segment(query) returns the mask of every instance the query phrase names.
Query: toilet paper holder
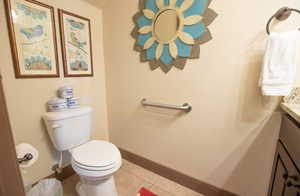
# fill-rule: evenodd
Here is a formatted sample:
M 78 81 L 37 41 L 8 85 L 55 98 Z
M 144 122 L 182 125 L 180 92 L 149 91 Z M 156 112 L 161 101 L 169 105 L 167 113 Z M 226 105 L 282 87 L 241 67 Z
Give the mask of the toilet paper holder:
M 22 158 L 19 158 L 17 159 L 19 164 L 29 161 L 33 159 L 33 155 L 30 153 L 25 154 Z

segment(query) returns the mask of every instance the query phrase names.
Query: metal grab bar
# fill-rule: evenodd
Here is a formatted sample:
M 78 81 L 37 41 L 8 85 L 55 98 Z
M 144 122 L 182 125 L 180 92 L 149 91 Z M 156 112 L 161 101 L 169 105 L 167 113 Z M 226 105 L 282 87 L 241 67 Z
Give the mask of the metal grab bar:
M 142 99 L 141 103 L 142 103 L 143 106 L 148 106 L 162 108 L 177 110 L 181 110 L 186 112 L 190 112 L 192 110 L 192 106 L 191 106 L 187 103 L 185 103 L 181 106 L 172 105 L 166 104 L 156 103 L 147 101 L 147 99 Z

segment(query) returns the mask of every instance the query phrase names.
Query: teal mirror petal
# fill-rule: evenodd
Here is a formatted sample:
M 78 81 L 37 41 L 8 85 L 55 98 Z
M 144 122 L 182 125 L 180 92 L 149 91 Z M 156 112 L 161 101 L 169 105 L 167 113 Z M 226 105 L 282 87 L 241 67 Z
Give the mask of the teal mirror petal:
M 183 31 L 190 34 L 194 39 L 201 37 L 203 34 L 207 32 L 207 30 L 204 24 L 202 23 L 196 23 L 198 24 L 188 26 L 184 26 Z
M 147 0 L 146 3 L 145 8 L 148 9 L 152 10 L 153 12 L 157 13 L 159 10 L 156 4 L 156 1 L 154 0 Z
M 156 42 L 148 49 L 147 48 L 146 55 L 147 59 L 150 60 L 154 60 L 155 58 L 156 49 L 158 45 Z
M 185 0 L 177 0 L 176 5 L 178 7 L 180 7 L 184 1 Z
M 165 64 L 166 64 L 166 65 L 171 63 L 173 60 L 173 59 L 170 54 L 169 49 L 169 44 L 164 44 L 164 47 L 162 55 L 160 58 L 160 61 Z
M 206 9 L 208 4 L 208 0 L 195 0 L 195 1 L 191 7 L 187 10 L 184 13 L 184 17 L 186 17 L 194 15 L 202 15 Z
M 164 5 L 167 6 L 169 5 L 169 0 L 164 0 Z
M 150 33 L 146 34 L 140 34 L 138 37 L 137 44 L 140 46 L 144 46 L 144 45 L 148 39 L 152 37 L 152 34 Z
M 149 19 L 144 16 L 140 16 L 137 20 L 136 22 L 140 29 L 142 27 L 151 25 L 152 21 L 152 20 Z
M 178 56 L 183 57 L 190 57 L 191 51 L 191 49 L 192 47 L 184 43 L 183 43 L 178 37 L 175 41 L 176 44 L 178 49 Z

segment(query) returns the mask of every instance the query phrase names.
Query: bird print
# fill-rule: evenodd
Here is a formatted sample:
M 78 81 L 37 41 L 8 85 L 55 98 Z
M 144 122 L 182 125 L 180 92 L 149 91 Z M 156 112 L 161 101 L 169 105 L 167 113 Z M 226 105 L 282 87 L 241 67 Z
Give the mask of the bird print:
M 44 30 L 42 25 L 38 25 L 32 28 L 21 28 L 20 32 L 26 36 L 28 38 L 26 39 L 31 39 L 36 37 L 40 37 L 42 34 L 43 36 Z
M 84 28 L 85 24 L 81 23 L 82 22 L 78 22 L 76 21 L 71 19 L 67 19 L 67 20 L 70 24 L 71 26 L 77 29 L 81 29 L 80 30 Z
M 73 32 L 70 33 L 71 42 L 74 46 L 82 49 L 84 48 L 84 46 L 88 43 L 84 42 L 80 42 L 76 36 L 77 35 Z

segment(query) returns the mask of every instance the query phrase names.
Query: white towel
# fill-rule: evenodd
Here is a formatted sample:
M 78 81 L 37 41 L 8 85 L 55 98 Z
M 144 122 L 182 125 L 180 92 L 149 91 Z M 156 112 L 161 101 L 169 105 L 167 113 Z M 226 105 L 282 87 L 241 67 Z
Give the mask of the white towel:
M 296 30 L 288 32 L 280 33 L 271 33 L 269 37 L 263 65 L 260 80 L 260 85 L 262 90 L 262 94 L 266 96 L 284 96 L 288 95 L 291 91 L 293 87 L 293 82 L 295 77 L 296 71 L 297 55 L 300 51 L 299 50 L 300 30 Z

